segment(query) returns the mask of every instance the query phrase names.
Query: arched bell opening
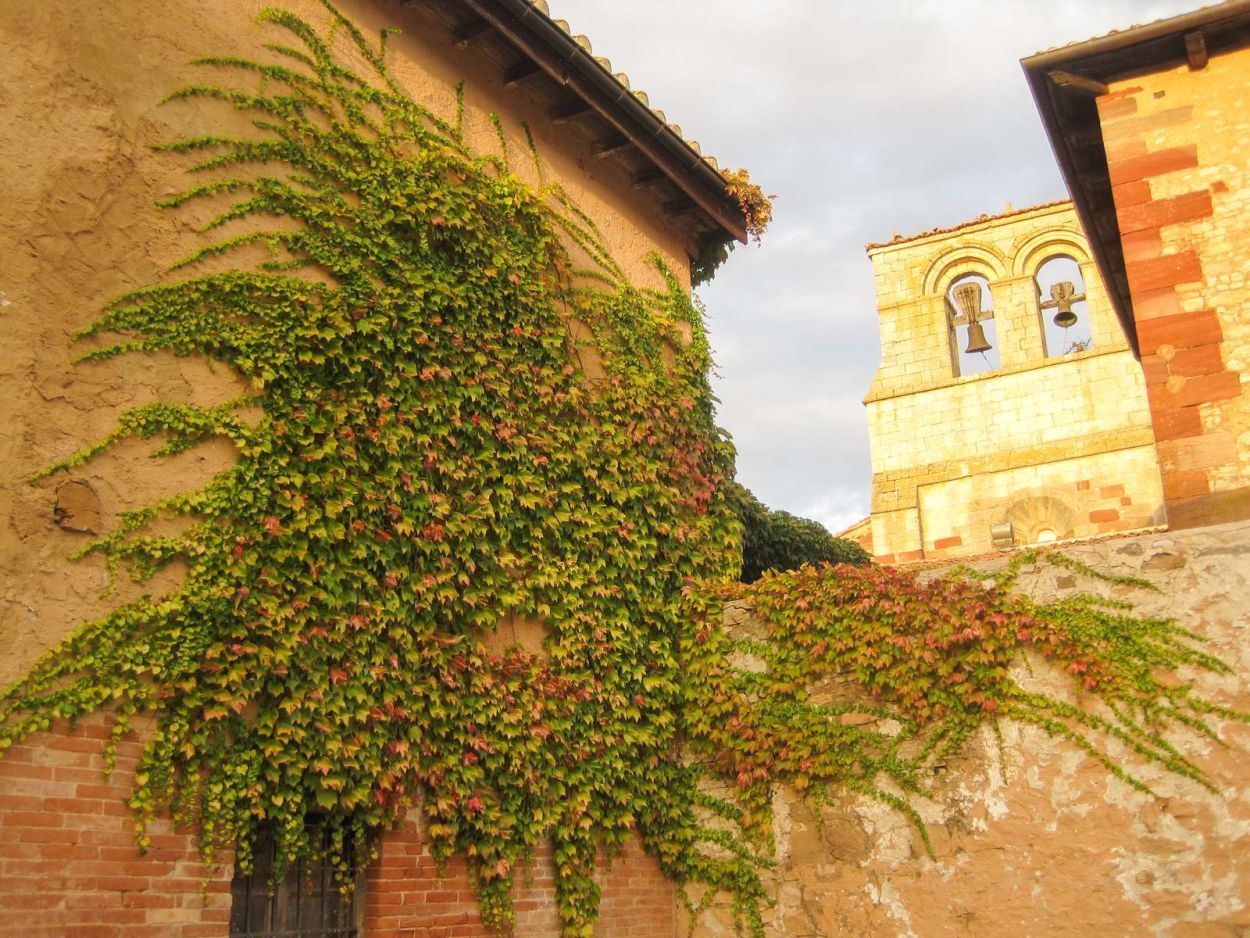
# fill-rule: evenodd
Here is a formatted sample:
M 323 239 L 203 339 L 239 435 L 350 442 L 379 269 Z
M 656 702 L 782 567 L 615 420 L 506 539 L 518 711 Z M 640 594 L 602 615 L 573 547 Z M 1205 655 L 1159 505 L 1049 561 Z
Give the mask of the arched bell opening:
M 1047 357 L 1057 357 L 1087 350 L 1094 347 L 1084 281 L 1077 261 L 1068 255 L 1053 255 L 1040 264 L 1035 275 L 1035 284 Z
M 952 351 L 952 363 L 956 376 L 966 376 L 999 369 L 1000 362 L 994 315 L 993 299 L 988 280 L 980 274 L 966 274 L 954 279 L 945 293 L 947 319 Z

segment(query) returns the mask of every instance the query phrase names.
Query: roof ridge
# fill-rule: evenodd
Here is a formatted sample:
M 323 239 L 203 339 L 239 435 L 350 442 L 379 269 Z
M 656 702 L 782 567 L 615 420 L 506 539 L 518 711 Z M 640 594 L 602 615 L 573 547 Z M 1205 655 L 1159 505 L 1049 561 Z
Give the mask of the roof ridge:
M 896 233 L 889 241 L 879 242 L 871 242 L 865 245 L 866 251 L 906 243 L 935 235 L 951 233 L 967 228 L 1016 216 L 1043 209 L 1072 204 L 1072 198 L 1066 197 L 1060 199 L 1039 203 L 1022 208 L 1010 208 L 1000 213 L 994 214 L 983 213 L 975 218 L 964 221 L 951 226 L 937 227 L 911 235 L 906 236 Z
M 1160 17 L 1154 20 L 1143 23 L 1138 23 L 1125 27 L 1112 29 L 1107 32 L 1084 39 L 1070 41 L 1062 45 L 1049 47 L 1038 51 L 1027 57 L 1024 61 L 1107 39 L 1117 36 L 1164 25 L 1172 21 L 1183 21 L 1200 14 L 1208 14 L 1221 8 L 1235 5 L 1236 0 L 1217 0 L 1217 2 L 1204 5 L 1192 10 L 1169 16 Z

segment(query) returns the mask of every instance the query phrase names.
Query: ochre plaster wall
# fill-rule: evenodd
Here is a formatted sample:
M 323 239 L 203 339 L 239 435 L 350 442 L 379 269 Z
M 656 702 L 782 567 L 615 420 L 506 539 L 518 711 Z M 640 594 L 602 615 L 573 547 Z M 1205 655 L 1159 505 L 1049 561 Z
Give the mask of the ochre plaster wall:
M 966 555 L 991 548 L 990 523 L 1012 520 L 1018 543 L 1028 543 L 1032 532 L 1046 528 L 1063 538 L 1145 527 L 1161 522 L 1161 492 L 1143 378 L 1115 319 L 1070 202 L 1020 211 L 870 248 L 877 288 L 882 346 L 882 362 L 866 399 L 873 472 L 872 516 L 874 552 L 887 562 Z M 986 276 L 992 293 L 1000 368 L 978 374 L 955 376 L 944 296 L 951 282 L 969 272 Z M 1093 344 L 1090 350 L 1047 358 L 1034 278 L 1038 267 L 1054 256 L 1069 256 L 1080 265 Z M 1048 524 L 1042 514 L 1052 509 L 1056 515 Z
M 69 0 L 45 4 L 0 4 L 0 95 L 5 123 L 0 138 L 0 328 L 0 601 L 0 685 L 7 684 L 82 621 L 98 615 L 135 591 L 124 576 L 110 575 L 97 557 L 71 564 L 68 555 L 114 523 L 119 510 L 196 486 L 231 459 L 228 445 L 206 446 L 157 464 L 145 457 L 155 446 L 133 442 L 71 475 L 89 485 L 62 491 L 60 511 L 66 527 L 56 525 L 58 491 L 67 477 L 29 484 L 34 473 L 107 434 L 123 409 L 149 400 L 219 402 L 246 390 L 227 368 L 204 360 L 132 355 L 106 362 L 75 364 L 73 359 L 91 346 L 71 344 L 72 334 L 95 320 L 110 297 L 159 280 L 168 266 L 207 241 L 194 227 L 211 216 L 206 205 L 171 213 L 154 205 L 192 183 L 185 158 L 151 151 L 159 143 L 193 133 L 252 130 L 223 106 L 183 102 L 160 104 L 168 93 L 187 84 L 235 77 L 187 63 L 205 54 L 263 56 L 262 42 L 287 40 L 284 32 L 254 23 L 263 0 L 108 0 Z M 533 172 L 520 120 L 530 121 L 550 178 L 557 178 L 602 227 L 606 242 L 626 271 L 640 284 L 661 284 L 647 255 L 658 250 L 681 276 L 688 276 L 686 235 L 632 192 L 624 170 L 589 156 L 590 142 L 572 127 L 555 127 L 525 89 L 503 90 L 498 67 L 451 47 L 446 28 L 421 7 L 380 0 L 342 0 L 340 7 L 371 36 L 388 24 L 404 29 L 389 45 L 393 70 L 415 98 L 448 117 L 454 116 L 456 83 L 467 79 L 467 128 L 475 147 L 493 152 L 498 146 L 487 112 L 502 114 L 515 166 L 524 175 Z M 291 0 L 281 4 L 317 24 L 326 22 L 325 10 L 314 0 Z M 178 579 L 175 571 L 149 588 L 166 589 Z M 119 587 L 113 596 L 100 595 L 105 586 Z
M 1204 69 L 1192 70 L 1187 66 L 1119 82 L 1098 103 L 1132 302 L 1150 399 L 1170 525 L 1183 526 L 1250 517 L 1250 285 L 1245 261 L 1250 245 L 1250 119 L 1245 90 L 1250 80 L 1250 49 L 1212 57 Z
M 909 822 L 896 811 L 847 793 L 828 806 L 816 806 L 783 787 L 774 798 L 778 866 L 771 887 L 778 902 L 768 914 L 767 938 L 833 938 L 839 936 L 922 938 L 1066 938 L 1141 936 L 1160 938 L 1239 938 L 1250 929 L 1250 726 L 1225 721 L 1220 729 L 1227 746 L 1190 737 L 1175 741 L 1210 774 L 1218 792 L 1152 768 L 1139 771 L 1156 796 L 1144 794 L 1116 779 L 1072 745 L 1056 741 L 1038 730 L 1003 721 L 1001 751 L 989 729 L 933 780 L 932 802 L 918 802 L 937 856 L 929 858 Z M 1232 675 L 1198 677 L 1201 690 L 1222 704 L 1250 709 L 1250 522 L 1161 534 L 1141 534 L 1073 546 L 1065 552 L 1105 573 L 1143 576 L 1161 587 L 1157 595 L 1113 586 L 1094 590 L 1118 598 L 1131 598 L 1142 612 L 1174 617 L 1208 641 L 1207 648 L 1232 666 Z M 1021 588 L 1039 599 L 1070 596 L 1090 585 L 1061 568 L 1050 567 L 1021 580 Z M 726 938 L 733 933 L 722 908 L 695 932 L 696 938 Z M 1020 669 L 1022 680 L 1063 692 L 1041 661 Z M 727 618 L 750 630 L 750 609 L 739 609 Z M 973 564 L 984 570 L 1001 569 L 1006 560 Z M 1115 755 L 1131 766 L 1134 756 L 1116 748 Z

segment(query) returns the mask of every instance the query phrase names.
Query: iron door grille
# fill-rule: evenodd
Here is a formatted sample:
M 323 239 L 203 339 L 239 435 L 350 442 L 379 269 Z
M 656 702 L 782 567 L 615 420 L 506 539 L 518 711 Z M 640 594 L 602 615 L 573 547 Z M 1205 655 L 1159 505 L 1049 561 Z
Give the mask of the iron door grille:
M 346 901 L 335 884 L 332 868 L 324 860 L 302 861 L 289 867 L 282 880 L 271 888 L 270 881 L 275 851 L 274 839 L 265 832 L 257 844 L 252 872 L 247 877 L 236 872 L 231 884 L 232 900 L 229 931 L 230 938 L 358 938 L 356 889 Z M 323 832 L 323 853 L 328 844 L 328 835 Z

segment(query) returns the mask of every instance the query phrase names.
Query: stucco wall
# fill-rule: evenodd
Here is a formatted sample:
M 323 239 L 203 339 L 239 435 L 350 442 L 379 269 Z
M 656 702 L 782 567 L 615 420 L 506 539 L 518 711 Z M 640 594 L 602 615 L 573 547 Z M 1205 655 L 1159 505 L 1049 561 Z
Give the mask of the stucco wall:
M 1176 526 L 1250 517 L 1250 317 L 1245 310 L 1250 297 L 1245 260 L 1250 241 L 1250 125 L 1246 89 L 1250 79 L 1250 49 L 1212 57 L 1204 69 L 1177 68 L 1116 83 L 1098 102 L 1133 308 L 1149 390 L 1170 522 Z
M 990 549 L 990 523 L 1007 520 L 1017 502 L 1045 494 L 1063 517 L 1049 525 L 1061 539 L 1143 527 L 1161 521 L 1162 493 L 1152 451 L 1154 441 L 1141 369 L 1127 346 L 1069 202 L 1016 212 L 870 248 L 876 282 L 883 357 L 866 400 L 873 473 L 872 511 L 874 552 L 888 562 L 966 555 Z M 986 276 L 992 293 L 999 367 L 978 374 L 956 375 L 944 296 L 951 283 L 968 272 Z M 1047 358 L 1041 317 L 1034 278 L 1040 266 L 1057 255 L 1076 260 L 1083 280 L 1092 349 Z M 1130 503 L 1104 503 L 1088 493 L 1118 487 Z M 1018 543 L 1027 542 L 1028 530 L 1017 531 Z
M 1158 797 L 1132 790 L 1070 745 L 1004 721 L 1001 753 L 989 731 L 934 780 L 933 802 L 919 805 L 937 854 L 930 860 L 904 817 L 873 802 L 850 797 L 830 807 L 816 807 L 783 788 L 774 800 L 779 865 L 773 884 L 778 903 L 769 915 L 769 938 L 828 938 L 845 935 L 984 938 L 1069 938 L 1073 936 L 1156 936 L 1160 938 L 1237 938 L 1250 928 L 1250 727 L 1224 723 L 1226 747 L 1190 738 L 1178 740 L 1219 785 L 1218 794 L 1151 768 L 1139 772 Z M 1250 523 L 1174 533 L 1140 535 L 1074 546 L 1067 553 L 1107 573 L 1143 575 L 1161 587 L 1158 595 L 1107 587 L 1102 592 L 1135 598 L 1141 611 L 1172 616 L 1208 640 L 1210 649 L 1235 668 L 1231 677 L 1200 676 L 1201 689 L 1223 704 L 1250 709 Z M 1034 596 L 1052 598 L 1088 588 L 1063 569 L 1049 568 L 1021 583 Z M 725 919 L 712 919 L 695 933 L 702 938 L 730 935 Z M 1038 665 L 1032 680 L 1048 681 L 1044 665 Z M 975 564 L 985 570 L 1000 567 L 1001 561 Z
M 0 326 L 0 575 L 0 685 L 7 684 L 74 627 L 135 593 L 132 583 L 109 575 L 98 558 L 69 563 L 67 556 L 113 523 L 121 509 L 191 488 L 227 463 L 229 446 L 207 446 L 155 464 L 146 458 L 150 445 L 131 442 L 73 475 L 90 485 L 62 491 L 59 527 L 57 493 L 65 477 L 29 485 L 31 475 L 107 433 L 123 409 L 149 400 L 218 402 L 243 390 L 230 370 L 203 360 L 131 355 L 107 362 L 75 364 L 71 334 L 96 319 L 106 301 L 126 290 L 158 281 L 166 267 L 206 241 L 193 227 L 210 216 L 205 206 L 177 213 L 156 209 L 155 202 L 188 186 L 187 159 L 151 151 L 156 143 L 193 133 L 251 130 L 224 107 L 189 101 L 160 105 L 166 94 L 189 83 L 224 79 L 220 72 L 187 64 L 209 54 L 266 55 L 260 46 L 285 34 L 253 22 L 263 0 L 67 0 L 43 4 L 0 4 L 0 107 L 5 125 L 0 137 Z M 387 24 L 404 29 L 390 40 L 392 68 L 414 97 L 451 118 L 457 81 L 467 79 L 467 129 L 478 149 L 497 150 L 490 110 L 502 114 L 518 171 L 532 172 L 520 120 L 529 120 L 549 171 L 597 221 L 618 260 L 639 283 L 659 285 L 647 255 L 658 249 L 682 276 L 687 272 L 686 235 L 640 201 L 621 168 L 589 156 L 590 141 L 570 127 L 555 127 L 525 89 L 503 90 L 498 67 L 451 47 L 446 27 L 417 5 L 407 8 L 394 0 L 342 0 L 340 6 L 371 36 Z M 325 10 L 314 0 L 290 0 L 281 4 L 317 24 L 325 21 Z M 162 590 L 177 581 L 177 570 L 148 588 Z M 110 598 L 100 594 L 109 584 L 119 588 Z

